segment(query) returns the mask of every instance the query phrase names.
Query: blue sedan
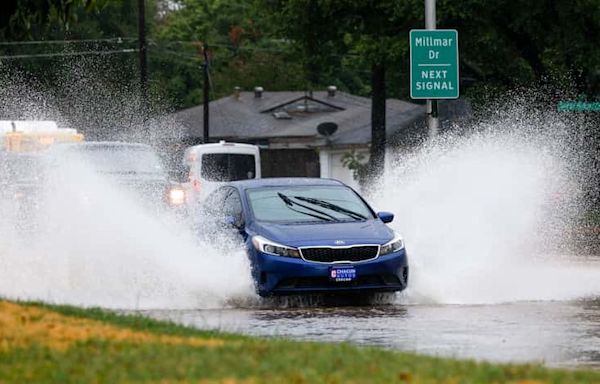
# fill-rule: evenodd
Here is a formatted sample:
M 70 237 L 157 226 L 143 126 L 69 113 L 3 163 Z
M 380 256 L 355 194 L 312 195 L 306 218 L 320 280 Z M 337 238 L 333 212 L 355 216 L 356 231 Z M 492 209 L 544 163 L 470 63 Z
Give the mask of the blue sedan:
M 273 178 L 239 181 L 225 184 L 211 194 L 204 203 L 205 210 L 213 219 L 235 229 L 242 237 L 251 262 L 252 274 L 260 296 L 321 293 L 344 293 L 351 292 L 363 294 L 400 291 L 406 288 L 408 280 L 408 270 L 407 257 L 402 238 L 385 224 L 393 221 L 393 214 L 386 212 L 375 213 L 362 197 L 351 188 L 336 180 L 312 178 Z

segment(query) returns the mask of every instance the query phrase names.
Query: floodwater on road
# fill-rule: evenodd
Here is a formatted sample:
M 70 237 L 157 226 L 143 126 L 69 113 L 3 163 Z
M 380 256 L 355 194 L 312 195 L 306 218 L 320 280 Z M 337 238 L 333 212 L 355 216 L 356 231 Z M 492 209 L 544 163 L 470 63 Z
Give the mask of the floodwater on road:
M 12 195 L 0 202 L 0 297 L 131 311 L 147 309 L 142 314 L 198 327 L 269 336 L 282 336 L 296 339 L 355 343 L 435 355 L 504 362 L 540 362 L 552 366 L 600 368 L 600 259 L 553 255 L 570 251 L 579 231 L 576 225 L 588 208 L 583 193 L 589 180 L 586 172 L 578 172 L 584 154 L 561 119 L 548 110 L 536 118 L 526 104 L 518 103 L 504 112 L 495 109 L 488 118 L 443 135 L 416 148 L 390 151 L 381 183 L 371 184 L 371 196 L 365 194 L 374 207 L 397 214 L 390 227 L 405 237 L 410 267 L 410 287 L 394 305 L 360 306 L 281 305 L 255 301 L 250 263 L 241 244 L 233 244 L 234 251 L 222 251 L 229 239 L 197 239 L 197 231 L 168 211 L 140 201 L 138 193 L 87 164 L 52 158 L 41 179 L 35 181 L 41 201 L 35 204 L 34 222 L 41 228 L 33 234 L 22 230 L 21 210 Z M 41 98 L 22 104 L 10 92 L 1 101 L 29 111 Z M 589 243 L 597 250 L 597 238 L 590 237 Z
M 253 335 L 290 337 L 295 339 L 340 342 L 344 341 L 362 345 L 371 345 L 423 354 L 501 362 L 538 362 L 555 367 L 575 367 L 600 369 L 600 298 L 563 302 L 525 302 L 489 305 L 389 305 L 361 307 L 341 307 L 269 308 L 168 311 L 145 311 L 144 315 L 205 329 L 216 329 Z

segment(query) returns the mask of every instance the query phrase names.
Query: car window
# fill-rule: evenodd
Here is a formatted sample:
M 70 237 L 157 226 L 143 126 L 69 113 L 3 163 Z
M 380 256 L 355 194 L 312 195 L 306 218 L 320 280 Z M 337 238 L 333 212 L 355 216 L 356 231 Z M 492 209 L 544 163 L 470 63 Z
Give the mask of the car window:
M 224 216 L 231 216 L 235 218 L 236 222 L 241 223 L 243 216 L 241 200 L 238 191 L 232 188 L 230 192 L 226 197 L 223 206 L 223 212 Z
M 254 178 L 256 174 L 255 163 L 255 155 L 220 153 L 214 153 L 212 154 L 206 154 L 202 155 L 202 178 L 208 181 L 224 182 L 231 181 L 250 179 Z
M 37 182 L 43 178 L 43 163 L 37 156 L 15 155 L 13 156 L 7 156 L 2 170 L 0 172 L 5 175 L 0 177 L 3 178 L 12 183 L 31 182 Z
M 83 162 L 99 173 L 114 174 L 126 174 L 147 175 L 166 176 L 166 172 L 159 157 L 151 148 L 144 146 L 114 145 L 82 145 L 70 147 L 65 151 L 66 158 L 70 160 Z
M 204 202 L 203 207 L 203 211 L 208 214 L 213 216 L 223 212 L 224 203 L 226 198 L 232 191 L 232 187 L 221 187 L 214 191 L 208 196 Z
M 355 192 L 346 186 L 320 186 L 298 186 L 270 187 L 251 189 L 247 190 L 247 197 L 254 217 L 257 221 L 280 222 L 344 221 L 358 221 L 375 218 L 373 212 Z

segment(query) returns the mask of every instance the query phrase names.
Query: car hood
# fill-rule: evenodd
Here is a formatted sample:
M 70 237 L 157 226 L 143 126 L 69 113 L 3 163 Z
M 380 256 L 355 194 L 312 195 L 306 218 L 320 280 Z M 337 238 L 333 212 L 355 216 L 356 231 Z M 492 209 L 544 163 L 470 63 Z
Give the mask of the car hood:
M 165 201 L 165 197 L 168 189 L 172 184 L 166 179 L 143 177 L 113 177 L 115 176 L 109 178 L 109 180 L 119 186 L 123 189 L 147 201 L 152 203 Z
M 130 181 L 134 182 L 138 181 L 143 182 L 157 182 L 166 181 L 167 177 L 161 174 L 150 173 L 148 174 L 143 173 L 127 172 L 98 172 L 98 174 L 105 178 L 112 180 L 125 182 Z
M 383 244 L 391 240 L 394 236 L 394 232 L 381 221 L 375 219 L 359 222 L 324 223 L 296 224 L 282 224 L 260 223 L 256 222 L 249 228 L 252 235 L 260 235 L 270 240 L 286 245 L 295 247 L 324 245 L 331 246 L 338 246 L 358 244 Z

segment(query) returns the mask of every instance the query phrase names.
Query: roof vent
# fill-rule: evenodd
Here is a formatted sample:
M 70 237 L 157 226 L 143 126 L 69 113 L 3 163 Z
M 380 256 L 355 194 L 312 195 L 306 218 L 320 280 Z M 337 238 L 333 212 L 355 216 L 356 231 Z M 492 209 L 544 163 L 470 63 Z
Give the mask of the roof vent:
M 333 85 L 331 85 L 327 87 L 328 98 L 329 97 L 335 97 L 336 91 L 337 91 L 337 87 Z
M 292 119 L 292 117 L 288 112 L 284 111 L 276 111 L 278 112 L 274 112 L 273 115 L 276 119 L 280 120 L 285 119 Z
M 254 89 L 254 94 L 255 98 L 261 98 L 262 96 L 263 91 L 264 91 L 263 87 L 259 86 L 256 86 Z

